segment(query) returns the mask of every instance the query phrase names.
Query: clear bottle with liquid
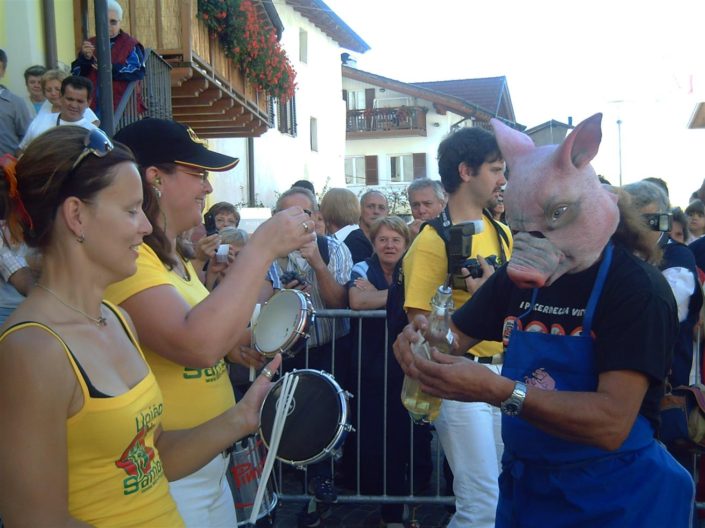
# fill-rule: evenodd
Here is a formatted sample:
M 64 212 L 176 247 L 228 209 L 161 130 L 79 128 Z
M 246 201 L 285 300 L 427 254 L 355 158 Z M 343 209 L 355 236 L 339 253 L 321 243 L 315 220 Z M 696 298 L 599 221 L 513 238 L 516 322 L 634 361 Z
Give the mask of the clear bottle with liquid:
M 452 290 L 449 285 L 444 284 L 439 286 L 431 301 L 432 310 L 428 319 L 428 327 L 425 334 L 421 335 L 421 340 L 411 346 L 412 352 L 430 360 L 431 346 L 444 353 L 449 353 L 453 342 L 453 337 L 450 327 L 450 316 L 453 309 Z M 403 382 L 401 397 L 402 402 L 414 421 L 420 423 L 429 423 L 434 421 L 439 415 L 442 398 L 431 396 L 422 391 L 418 380 L 413 379 L 405 375 Z

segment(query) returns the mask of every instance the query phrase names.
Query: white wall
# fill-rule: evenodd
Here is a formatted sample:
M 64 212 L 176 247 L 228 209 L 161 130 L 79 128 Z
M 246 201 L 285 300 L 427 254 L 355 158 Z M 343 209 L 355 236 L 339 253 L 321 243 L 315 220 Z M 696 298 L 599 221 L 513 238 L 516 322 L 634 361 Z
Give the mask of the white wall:
M 296 105 L 297 137 L 291 137 L 273 128 L 254 140 L 254 160 L 257 200 L 268 206 L 273 206 L 277 195 L 290 187 L 293 182 L 300 179 L 309 179 L 319 193 L 326 184 L 330 187 L 344 186 L 345 118 L 345 103 L 342 99 L 341 62 L 340 57 L 341 49 L 338 43 L 328 37 L 309 21 L 284 3 L 278 3 L 276 7 L 285 28 L 281 42 L 297 74 Z M 221 186 L 216 176 L 214 199 L 218 200 L 241 196 L 241 185 L 245 190 L 245 201 L 247 192 L 246 177 L 247 171 L 245 161 L 246 139 L 222 139 L 211 141 L 220 151 L 243 158 L 232 176 L 228 175 Z M 308 34 L 308 60 L 306 64 L 299 62 L 299 32 L 302 27 Z M 318 152 L 313 152 L 310 147 L 310 117 L 315 117 L 318 122 Z

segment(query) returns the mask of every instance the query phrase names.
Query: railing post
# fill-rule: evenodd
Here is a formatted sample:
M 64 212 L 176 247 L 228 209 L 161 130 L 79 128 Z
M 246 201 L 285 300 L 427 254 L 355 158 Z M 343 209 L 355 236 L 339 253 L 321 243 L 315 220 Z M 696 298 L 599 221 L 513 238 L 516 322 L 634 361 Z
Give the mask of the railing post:
M 114 133 L 113 98 L 112 81 L 112 67 L 108 28 L 108 21 L 107 0 L 94 0 L 95 12 L 96 40 L 96 44 L 98 68 L 98 86 L 99 98 L 98 105 L 101 123 L 100 126 L 110 138 Z

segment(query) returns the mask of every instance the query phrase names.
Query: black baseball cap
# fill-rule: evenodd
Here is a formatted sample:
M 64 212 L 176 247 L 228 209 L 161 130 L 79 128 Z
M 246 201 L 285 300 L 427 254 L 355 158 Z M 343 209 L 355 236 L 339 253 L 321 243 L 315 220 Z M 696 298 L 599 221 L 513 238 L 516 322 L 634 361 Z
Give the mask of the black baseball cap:
M 115 136 L 115 140 L 128 146 L 133 152 L 139 164 L 144 167 L 166 163 L 176 163 L 182 165 L 195 167 L 211 171 L 226 171 L 238 165 L 239 159 L 215 152 L 207 149 L 204 141 L 199 139 L 191 128 L 175 121 L 152 118 L 145 118 L 121 129 Z

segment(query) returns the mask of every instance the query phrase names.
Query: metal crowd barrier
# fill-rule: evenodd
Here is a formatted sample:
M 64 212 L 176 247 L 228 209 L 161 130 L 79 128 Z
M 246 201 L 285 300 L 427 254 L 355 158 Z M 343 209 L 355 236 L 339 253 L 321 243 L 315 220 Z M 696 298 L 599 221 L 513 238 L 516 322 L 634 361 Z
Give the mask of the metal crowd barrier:
M 418 494 L 414 494 L 414 457 L 410 456 L 409 485 L 409 493 L 405 495 L 391 495 L 387 493 L 387 457 L 388 449 L 386 435 L 383 439 L 383 479 L 381 495 L 367 495 L 360 492 L 360 465 L 364 460 L 364 453 L 360 453 L 360 441 L 357 445 L 355 489 L 342 489 L 336 481 L 339 503 L 387 504 L 439 504 L 450 505 L 454 504 L 454 496 L 444 495 L 443 462 L 443 455 L 435 430 L 432 430 L 432 439 L 431 448 L 433 467 L 430 490 L 428 488 Z M 311 500 L 311 496 L 302 484 L 309 479 L 292 477 L 292 471 L 278 461 L 274 474 L 277 486 L 279 500 L 286 502 L 303 502 Z M 357 365 L 362 366 L 362 337 L 365 329 L 364 321 L 372 319 L 386 319 L 386 310 L 364 310 L 332 309 L 316 311 L 316 318 L 348 318 L 359 321 L 357 329 L 357 347 L 353 352 L 357 357 Z M 359 392 L 361 388 L 361 368 L 357 368 L 356 386 L 358 391 L 349 401 L 350 406 L 357 406 L 356 420 L 351 424 L 356 431 L 360 431 L 362 418 L 360 413 Z M 401 405 L 400 398 L 393 402 L 386 400 L 388 376 L 385 360 L 384 385 L 384 431 L 387 427 L 386 412 L 389 405 Z M 340 353 L 336 348 L 335 324 L 333 328 L 332 361 L 332 375 L 336 378 L 336 355 Z M 388 348 L 387 329 L 385 324 L 385 337 L 384 356 L 394 361 L 393 352 Z M 409 417 L 409 429 L 411 453 L 414 451 L 412 422 Z M 301 354 L 306 354 L 306 365 L 308 365 L 309 343 Z M 334 476 L 336 460 L 332 458 L 329 461 Z M 306 467 L 300 471 L 307 472 Z

